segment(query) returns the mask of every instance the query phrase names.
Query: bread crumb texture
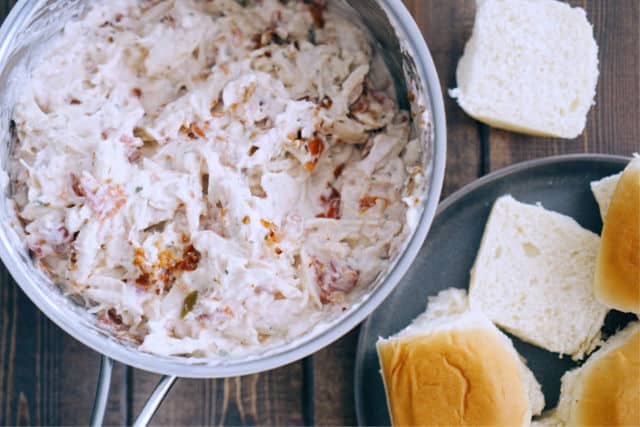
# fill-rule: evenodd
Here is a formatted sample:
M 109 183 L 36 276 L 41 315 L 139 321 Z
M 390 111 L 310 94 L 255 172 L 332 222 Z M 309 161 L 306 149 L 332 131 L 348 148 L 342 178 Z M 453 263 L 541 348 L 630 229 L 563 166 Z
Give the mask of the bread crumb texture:
M 597 235 L 583 228 L 572 218 L 537 206 L 520 203 L 510 196 L 503 196 L 496 201 L 487 222 L 479 251 L 471 274 L 469 300 L 471 308 L 484 312 L 491 321 L 523 340 L 554 352 L 571 355 L 578 360 L 593 350 L 598 343 L 607 308 L 596 300 L 592 288 L 596 257 L 600 240 Z
M 450 330 L 429 335 L 380 342 L 378 348 L 388 395 L 393 425 L 523 425 L 530 415 L 525 387 L 521 380 L 513 380 L 521 377 L 517 356 L 507 350 L 493 332 L 479 330 Z
M 575 138 L 583 131 L 588 111 L 593 103 L 598 76 L 598 48 L 584 10 L 556 0 L 481 0 L 478 5 L 473 31 L 457 67 L 457 88 L 449 92 L 469 115 L 492 126 L 529 134 L 567 138 Z

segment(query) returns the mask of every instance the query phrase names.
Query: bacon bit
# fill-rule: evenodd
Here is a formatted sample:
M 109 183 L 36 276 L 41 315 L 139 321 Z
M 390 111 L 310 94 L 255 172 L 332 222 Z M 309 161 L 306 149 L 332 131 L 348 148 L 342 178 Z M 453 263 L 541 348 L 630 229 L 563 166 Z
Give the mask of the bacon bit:
M 158 265 L 162 268 L 167 269 L 171 268 L 174 264 L 174 255 L 172 251 L 165 249 L 158 252 Z
M 251 40 L 253 44 L 253 49 L 258 49 L 262 47 L 263 46 L 262 41 L 262 35 L 259 33 L 255 33 L 251 38 Z
M 242 223 L 245 224 L 245 225 L 250 223 L 250 217 L 246 215 L 245 215 L 242 220 Z
M 362 113 L 368 111 L 370 107 L 370 103 L 369 99 L 365 96 L 361 96 L 351 105 L 350 110 L 353 113 Z
M 142 154 L 142 151 L 138 149 L 137 149 L 133 151 L 128 155 L 128 160 L 132 163 L 136 162 L 137 161 L 141 158 Z
M 208 313 L 202 313 L 196 316 L 196 320 L 200 321 L 201 322 L 207 322 L 211 320 L 211 315 Z
M 77 254 L 75 250 L 73 248 L 70 253 L 69 260 L 70 263 L 69 268 L 72 272 L 73 271 L 77 270 Z
M 147 290 L 151 285 L 151 277 L 149 273 L 145 272 L 142 273 L 142 274 L 135 279 L 135 283 L 145 290 Z
M 122 316 L 118 314 L 114 308 L 112 308 L 107 311 L 107 315 L 110 320 L 114 323 L 118 325 L 122 324 L 123 323 Z
M 89 205 L 95 213 L 97 213 L 101 220 L 111 217 L 126 203 L 126 196 L 124 191 L 121 186 L 116 184 L 108 186 L 103 196 L 97 196 L 95 194 L 89 194 L 87 197 Z M 110 210 L 105 210 L 105 208 L 109 206 L 109 204 L 113 204 Z
M 86 196 L 86 192 L 83 187 L 78 176 L 73 173 L 70 174 L 72 184 L 72 188 L 75 194 L 80 197 L 84 197 Z
M 323 218 L 340 219 L 340 213 L 341 195 L 335 188 L 331 187 L 331 190 L 328 195 L 323 194 L 319 197 L 322 204 L 326 209 L 324 213 L 316 215 L 317 218 Z
M 324 144 L 322 140 L 318 137 L 314 137 L 314 138 L 308 141 L 307 143 L 307 147 L 310 153 L 314 156 L 320 156 L 324 149 Z
M 265 236 L 265 240 L 269 245 L 273 244 L 278 243 L 281 239 L 277 232 L 277 226 L 272 222 L 264 219 L 260 219 L 261 225 L 269 230 Z
M 384 104 L 389 98 L 381 91 L 377 91 L 373 90 L 369 92 L 371 93 L 370 94 L 373 99 L 380 104 Z
M 199 262 L 201 258 L 200 252 L 195 249 L 193 245 L 190 245 L 184 249 L 183 255 L 183 259 L 173 267 L 173 269 L 180 270 L 188 271 L 192 271 L 196 270 Z
M 37 246 L 29 248 L 31 258 L 34 259 L 32 258 L 38 259 L 43 257 L 43 251 L 41 247 Z
M 274 223 L 270 221 L 264 219 L 260 219 L 260 221 L 263 226 L 264 227 L 269 229 L 273 229 L 276 227 Z
M 321 100 L 320 102 L 320 106 L 325 109 L 328 109 L 332 107 L 333 102 L 331 98 L 325 95 Z
M 161 22 L 167 22 L 167 23 L 171 29 L 175 29 L 176 27 L 176 23 L 175 19 L 172 15 L 168 15 L 161 19 Z
M 190 129 L 193 134 L 200 138 L 205 138 L 206 136 L 205 132 L 199 127 L 194 123 L 191 123 L 190 125 Z
M 61 246 L 63 246 L 63 249 L 60 253 L 66 252 L 67 246 L 67 244 L 71 242 L 73 238 L 70 233 L 68 229 L 64 226 L 62 226 L 58 228 L 58 230 L 62 236 L 62 242 Z
M 323 28 L 325 24 L 325 20 L 323 14 L 324 9 L 325 7 L 323 3 L 319 1 L 315 0 L 309 4 L 309 11 L 313 19 L 315 26 L 319 28 Z
M 75 98 L 71 98 L 70 100 L 70 104 L 73 105 L 77 105 L 82 103 L 79 99 Z
M 283 251 L 280 247 L 276 247 L 274 250 L 277 255 L 281 255 Z
M 360 209 L 360 213 L 364 212 L 370 208 L 376 206 L 378 200 L 383 200 L 383 209 L 386 209 L 391 202 L 386 198 L 374 196 L 365 196 L 360 199 L 359 203 Z
M 308 161 L 304 163 L 304 167 L 308 172 L 312 172 L 314 169 L 317 163 L 317 159 L 313 159 L 315 160 Z
M 131 91 L 134 96 L 138 98 L 140 98 L 142 95 L 142 90 L 140 88 L 136 87 L 133 87 Z
M 340 164 L 342 165 L 338 165 L 334 170 L 333 174 L 335 179 L 337 179 L 342 173 L 344 169 L 345 165 L 346 164 Z
M 234 45 L 240 45 L 242 42 L 244 38 L 244 34 L 241 29 L 234 25 L 231 27 L 232 41 Z
M 260 148 L 254 145 L 253 145 L 249 148 L 248 153 L 248 155 L 251 156 L 253 156 L 258 150 Z
M 318 285 L 320 288 L 320 299 L 323 304 L 343 302 L 345 294 L 351 291 L 357 284 L 360 272 L 348 266 L 337 268 L 332 260 L 329 264 L 325 264 L 314 258 L 311 264 L 314 268 Z

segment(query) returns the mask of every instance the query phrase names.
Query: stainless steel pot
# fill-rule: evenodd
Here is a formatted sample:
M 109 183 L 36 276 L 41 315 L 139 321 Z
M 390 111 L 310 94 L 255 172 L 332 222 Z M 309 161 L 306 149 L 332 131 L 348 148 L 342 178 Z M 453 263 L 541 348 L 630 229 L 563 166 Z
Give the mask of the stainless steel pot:
M 371 33 L 394 77 L 400 105 L 412 109 L 414 131 L 424 144 L 426 185 L 422 212 L 414 233 L 402 252 L 365 299 L 321 331 L 310 333 L 295 343 L 249 359 L 212 363 L 176 357 L 164 357 L 142 352 L 113 338 L 98 326 L 92 316 L 63 296 L 59 291 L 33 264 L 15 228 L 15 221 L 10 213 L 10 189 L 5 175 L 0 177 L 0 183 L 4 184 L 4 197 L 0 198 L 0 257 L 20 287 L 47 317 L 75 338 L 103 355 L 92 424 L 100 424 L 105 410 L 110 378 L 112 359 L 137 368 L 165 375 L 145 406 L 135 424 L 146 425 L 177 377 L 219 378 L 249 374 L 275 368 L 300 359 L 330 344 L 353 328 L 378 306 L 400 281 L 414 259 L 425 238 L 438 204 L 445 168 L 446 130 L 442 95 L 437 74 L 428 49 L 417 26 L 400 0 L 334 0 L 342 7 L 354 9 Z M 70 0 L 19 0 L 0 29 L 0 135 L 5 143 L 0 146 L 0 166 L 4 171 L 11 148 L 10 122 L 16 91 L 40 45 L 59 31 L 65 22 L 81 14 L 92 1 Z

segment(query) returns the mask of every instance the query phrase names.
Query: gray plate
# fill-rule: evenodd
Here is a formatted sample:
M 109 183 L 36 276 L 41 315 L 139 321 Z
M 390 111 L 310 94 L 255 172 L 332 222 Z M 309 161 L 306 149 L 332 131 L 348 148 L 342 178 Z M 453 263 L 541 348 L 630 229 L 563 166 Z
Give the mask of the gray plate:
M 389 425 L 390 421 L 374 343 L 379 336 L 388 337 L 408 325 L 412 319 L 425 310 L 427 297 L 449 287 L 467 288 L 470 268 L 473 264 L 490 208 L 497 197 L 508 193 L 520 201 L 530 203 L 541 202 L 544 207 L 570 216 L 587 229 L 599 233 L 602 225 L 597 204 L 590 190 L 590 182 L 621 171 L 628 162 L 629 158 L 601 155 L 566 155 L 536 160 L 515 165 L 488 175 L 466 186 L 446 199 L 440 206 L 426 240 L 411 268 L 394 291 L 363 324 L 360 331 L 355 368 L 355 399 L 358 424 L 371 426 Z M 556 355 L 511 337 L 517 350 L 526 358 L 545 394 L 547 409 L 555 407 L 560 392 L 560 378 L 565 371 L 578 365 L 568 357 L 560 358 Z M 610 311 L 603 330 L 606 336 L 620 328 L 635 316 Z

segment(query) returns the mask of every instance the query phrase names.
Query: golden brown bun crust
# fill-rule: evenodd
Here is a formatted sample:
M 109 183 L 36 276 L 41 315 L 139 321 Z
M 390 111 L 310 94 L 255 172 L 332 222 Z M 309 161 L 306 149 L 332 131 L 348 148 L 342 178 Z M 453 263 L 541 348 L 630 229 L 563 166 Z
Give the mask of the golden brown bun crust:
M 582 392 L 578 399 L 576 410 L 576 420 L 579 425 L 597 425 L 636 426 L 640 425 L 640 330 L 624 344 L 602 358 L 586 373 Z
M 491 332 L 479 330 L 454 331 L 439 332 L 428 336 L 412 337 L 381 342 L 378 347 L 394 425 L 522 425 L 528 410 L 528 402 L 518 363 L 514 355 L 506 350 L 503 343 Z
M 601 244 L 598 256 L 594 284 L 594 290 L 597 298 L 604 304 L 621 311 L 639 313 L 640 309 L 640 167 L 626 168 L 618 183 L 605 218 L 602 234 Z

